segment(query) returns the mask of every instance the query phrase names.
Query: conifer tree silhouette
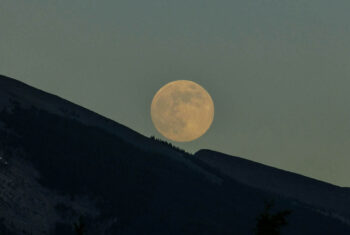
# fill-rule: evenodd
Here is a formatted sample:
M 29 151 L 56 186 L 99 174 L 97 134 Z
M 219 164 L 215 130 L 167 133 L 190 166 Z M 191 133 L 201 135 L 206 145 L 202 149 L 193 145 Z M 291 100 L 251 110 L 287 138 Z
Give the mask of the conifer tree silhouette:
M 274 201 L 267 201 L 266 203 L 265 201 L 265 206 L 264 210 L 257 218 L 257 223 L 255 228 L 254 231 L 256 235 L 279 235 L 280 231 L 283 226 L 287 225 L 286 216 L 290 215 L 292 211 L 288 210 L 284 210 L 273 214 L 271 213 L 271 209 L 274 205 Z
M 76 223 L 74 223 L 74 229 L 76 234 L 79 235 L 84 235 L 85 233 L 85 224 L 84 224 L 82 216 L 78 219 L 80 220 Z

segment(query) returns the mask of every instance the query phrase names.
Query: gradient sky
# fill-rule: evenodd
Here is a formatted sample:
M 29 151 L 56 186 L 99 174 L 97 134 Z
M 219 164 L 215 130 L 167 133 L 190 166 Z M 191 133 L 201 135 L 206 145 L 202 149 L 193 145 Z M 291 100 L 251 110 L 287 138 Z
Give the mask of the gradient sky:
M 12 77 L 86 107 L 127 126 L 147 136 L 153 135 L 160 137 L 153 125 L 150 116 L 150 106 L 153 96 L 162 85 L 174 80 L 182 79 L 196 81 L 209 92 L 214 100 L 216 113 L 212 127 L 204 136 L 193 142 L 176 145 L 191 152 L 207 148 L 238 156 L 343 186 L 350 186 L 350 25 L 350 0 L 214 0 L 110 0 L 106 1 L 78 0 L 0 0 L 0 74 Z

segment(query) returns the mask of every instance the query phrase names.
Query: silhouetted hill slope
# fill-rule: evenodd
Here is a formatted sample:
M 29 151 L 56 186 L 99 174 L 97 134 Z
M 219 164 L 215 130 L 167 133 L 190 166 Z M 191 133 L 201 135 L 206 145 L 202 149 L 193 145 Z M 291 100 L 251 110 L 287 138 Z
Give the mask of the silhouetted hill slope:
M 335 216 L 344 217 L 343 219 L 350 223 L 350 193 L 347 189 L 307 177 L 251 161 L 246 159 L 240 158 L 209 150 L 200 150 L 194 155 L 199 159 L 214 168 L 218 170 L 225 175 L 243 184 L 268 191 L 291 198 L 316 207 L 322 209 L 333 212 Z
M 199 157 L 179 151 L 156 140 L 145 137 L 126 127 L 111 121 L 83 108 L 9 78 L 0 76 L 0 234 L 59 234 L 66 235 L 73 234 L 73 224 L 82 216 L 89 234 L 228 234 L 252 234 L 256 216 L 260 213 L 264 205 L 264 200 L 275 199 L 277 209 L 290 209 L 294 212 L 288 219 L 289 225 L 285 229 L 283 234 L 350 234 L 349 225 L 316 206 L 289 198 L 278 192 L 272 192 L 269 188 L 257 187 L 246 182 L 242 182 L 224 173 L 214 164 L 209 164 Z
M 173 156 L 178 156 L 177 151 L 172 151 L 172 149 L 164 148 L 163 144 L 154 141 L 127 127 L 102 116 L 94 112 L 54 95 L 45 92 L 30 86 L 24 83 L 5 76 L 0 75 L 0 111 L 14 100 L 22 106 L 20 107 L 27 109 L 31 107 L 37 107 L 50 113 L 58 115 L 62 117 L 76 120 L 88 126 L 98 127 L 116 136 L 133 145 L 146 151 L 150 150 L 162 152 L 164 150 Z
M 141 141 L 142 143 L 145 141 L 145 137 L 129 128 L 101 116 L 93 112 L 58 97 L 29 86 L 23 83 L 10 78 L 0 75 L 0 108 L 1 108 L 9 104 L 9 100 L 15 100 L 20 103 L 22 107 L 27 108 L 32 106 L 39 107 L 42 109 L 61 116 L 79 120 L 81 122 L 87 125 L 92 126 L 100 127 L 122 138 L 136 142 Z

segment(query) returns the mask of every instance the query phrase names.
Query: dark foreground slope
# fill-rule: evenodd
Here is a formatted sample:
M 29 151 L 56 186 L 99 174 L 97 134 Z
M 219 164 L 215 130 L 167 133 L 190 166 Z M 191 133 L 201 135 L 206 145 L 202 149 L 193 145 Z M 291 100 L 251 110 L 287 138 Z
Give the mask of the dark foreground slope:
M 285 171 L 258 163 L 238 157 L 234 157 L 229 155 L 209 150 L 200 150 L 195 155 L 200 161 L 212 167 L 221 173 L 245 185 L 271 192 L 299 201 L 323 211 L 325 213 L 331 214 L 341 220 L 342 220 L 350 225 L 350 191 L 346 188 L 341 187 L 300 175 L 291 172 Z
M 350 227 L 339 219 L 333 217 L 316 207 L 287 197 L 283 195 L 239 181 L 223 173 L 218 169 L 194 156 L 186 154 L 152 140 L 116 123 L 109 122 L 96 114 L 70 103 L 5 77 L 0 78 L 0 234 L 73 234 L 72 225 L 82 216 L 89 234 L 251 234 L 255 223 L 255 218 L 263 208 L 263 200 L 276 199 L 276 209 L 291 209 L 293 213 L 283 234 L 350 234 Z

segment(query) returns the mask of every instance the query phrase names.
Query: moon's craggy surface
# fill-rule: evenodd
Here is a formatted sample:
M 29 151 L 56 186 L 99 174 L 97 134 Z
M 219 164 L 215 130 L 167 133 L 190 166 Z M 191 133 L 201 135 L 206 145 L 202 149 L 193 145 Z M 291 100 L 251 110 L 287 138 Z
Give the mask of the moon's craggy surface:
M 151 112 L 152 120 L 156 128 L 162 135 L 171 140 L 179 142 L 186 142 L 194 140 L 200 137 L 209 129 L 214 117 L 214 106 L 212 98 L 207 91 L 195 82 L 184 80 L 179 80 L 168 83 L 159 90 L 154 97 L 151 106 Z

